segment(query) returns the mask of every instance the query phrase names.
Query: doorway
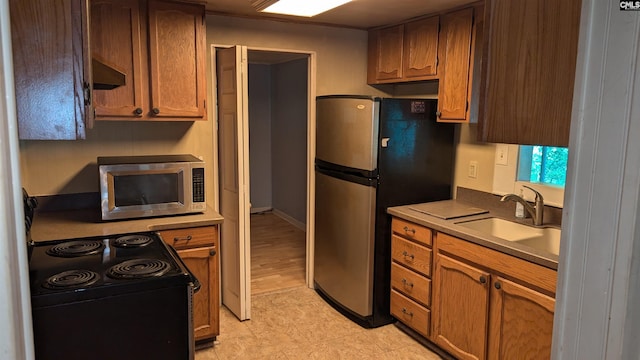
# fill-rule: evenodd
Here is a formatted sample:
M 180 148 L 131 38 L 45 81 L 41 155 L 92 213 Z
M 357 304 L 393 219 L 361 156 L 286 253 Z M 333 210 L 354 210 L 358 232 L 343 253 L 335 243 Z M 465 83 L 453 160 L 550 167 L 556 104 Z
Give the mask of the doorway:
M 275 215 L 286 223 L 304 231 L 304 283 L 312 287 L 313 272 L 313 196 L 313 163 L 315 144 L 315 53 L 283 50 L 248 48 L 244 46 L 229 46 L 211 45 L 214 96 L 217 106 L 214 133 L 214 156 L 220 165 L 214 166 L 214 187 L 219 189 L 220 197 L 216 206 L 225 218 L 221 228 L 221 286 L 223 304 L 241 320 L 250 319 L 251 310 L 251 248 L 250 213 Z M 252 84 L 249 95 L 249 78 Z
M 307 197 L 307 145 L 308 54 L 289 53 L 255 50 L 248 50 L 249 161 L 251 213 L 250 217 L 251 293 L 255 295 L 305 285 L 305 241 Z

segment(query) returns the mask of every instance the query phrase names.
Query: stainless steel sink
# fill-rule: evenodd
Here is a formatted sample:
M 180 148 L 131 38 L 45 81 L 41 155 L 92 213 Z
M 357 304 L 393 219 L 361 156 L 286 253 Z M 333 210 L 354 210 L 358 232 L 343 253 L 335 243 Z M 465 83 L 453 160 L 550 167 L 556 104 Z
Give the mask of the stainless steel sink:
M 483 219 L 464 221 L 455 224 L 481 232 L 485 234 L 505 240 L 514 242 L 549 252 L 558 256 L 559 252 L 560 238 L 561 232 L 558 228 L 540 227 L 534 227 L 498 218 L 485 218 Z

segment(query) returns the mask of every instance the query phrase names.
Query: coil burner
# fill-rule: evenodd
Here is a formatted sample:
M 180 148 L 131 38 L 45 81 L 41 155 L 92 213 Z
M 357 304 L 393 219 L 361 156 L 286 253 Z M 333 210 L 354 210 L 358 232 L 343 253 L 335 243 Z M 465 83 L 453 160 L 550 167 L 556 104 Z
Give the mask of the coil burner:
M 128 260 L 113 266 L 107 272 L 107 276 L 116 279 L 137 279 L 160 276 L 163 275 L 171 269 L 170 265 L 166 262 L 162 260 L 140 258 L 142 259 L 136 259 Z
M 133 248 L 145 246 L 151 243 L 154 240 L 150 236 L 139 234 L 135 234 L 131 235 L 120 236 L 113 241 L 113 246 L 121 248 Z
M 85 287 L 94 283 L 99 279 L 99 275 L 95 272 L 87 270 L 70 270 L 59 273 L 48 278 L 42 285 L 44 287 L 50 289 L 69 289 Z
M 92 255 L 100 253 L 103 249 L 104 245 L 101 241 L 91 240 L 77 240 L 73 241 L 69 241 L 61 243 L 52 247 L 45 252 L 51 256 L 62 257 L 76 257 L 83 256 Z

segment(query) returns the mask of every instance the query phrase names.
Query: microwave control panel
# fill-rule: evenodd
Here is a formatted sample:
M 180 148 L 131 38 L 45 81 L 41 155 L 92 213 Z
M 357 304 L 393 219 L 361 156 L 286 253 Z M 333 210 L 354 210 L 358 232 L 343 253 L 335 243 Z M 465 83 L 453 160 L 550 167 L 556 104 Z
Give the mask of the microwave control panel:
M 201 202 L 205 202 L 204 175 L 204 168 L 193 168 L 192 171 L 193 196 L 193 203 Z

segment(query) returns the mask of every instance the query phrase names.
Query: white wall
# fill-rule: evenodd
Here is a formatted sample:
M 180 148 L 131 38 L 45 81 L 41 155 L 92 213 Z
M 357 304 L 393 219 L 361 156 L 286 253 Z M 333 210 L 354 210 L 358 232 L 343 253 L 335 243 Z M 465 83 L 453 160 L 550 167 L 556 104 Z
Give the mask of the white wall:
M 253 213 L 273 208 L 272 199 L 272 181 L 271 130 L 271 65 L 249 63 L 248 93 L 249 99 L 249 143 L 250 181 L 250 200 Z
M 272 92 L 273 96 L 272 121 L 273 204 L 275 209 L 294 219 L 301 224 L 306 224 L 307 186 L 307 115 L 308 59 L 302 59 L 274 65 L 272 71 Z
M 367 94 L 378 95 L 382 93 L 366 84 L 367 67 L 367 31 L 315 25 L 308 25 L 289 23 L 278 21 L 270 21 L 212 15 L 207 15 L 207 44 L 245 45 L 251 48 L 263 48 L 289 50 L 300 52 L 313 52 L 317 53 L 316 95 L 338 94 Z

